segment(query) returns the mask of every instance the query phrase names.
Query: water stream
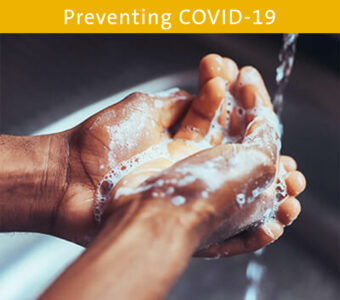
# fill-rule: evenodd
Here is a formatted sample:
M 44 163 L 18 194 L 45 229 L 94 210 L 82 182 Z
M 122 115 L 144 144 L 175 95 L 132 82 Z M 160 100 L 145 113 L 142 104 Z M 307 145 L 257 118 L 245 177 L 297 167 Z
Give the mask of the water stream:
M 265 266 L 263 262 L 262 263 L 264 249 L 260 249 L 254 253 L 254 258 L 249 261 L 247 265 L 246 273 L 246 277 L 249 283 L 248 284 L 244 298 L 244 300 L 257 300 L 259 295 L 260 287 L 261 280 L 264 274 L 265 270 Z
M 274 110 L 280 118 L 282 112 L 283 106 L 283 97 L 284 91 L 287 85 L 293 68 L 296 49 L 296 45 L 298 36 L 298 34 L 283 34 L 283 42 L 282 47 L 279 53 L 279 65 L 276 69 L 276 80 L 277 88 L 275 94 L 274 92 L 273 100 Z

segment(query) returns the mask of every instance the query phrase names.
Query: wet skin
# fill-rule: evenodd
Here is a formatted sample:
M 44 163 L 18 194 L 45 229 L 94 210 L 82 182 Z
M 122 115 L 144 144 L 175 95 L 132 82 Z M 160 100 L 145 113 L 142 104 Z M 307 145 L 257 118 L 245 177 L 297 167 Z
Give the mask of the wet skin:
M 271 107 L 270 100 L 259 74 L 252 67 L 246 67 L 239 70 L 232 60 L 214 55 L 209 55 L 201 60 L 199 82 L 200 90 L 196 98 L 183 91 L 177 91 L 166 97 L 154 97 L 146 94 L 134 93 L 119 103 L 105 109 L 71 130 L 57 134 L 35 137 L 20 137 L 0 136 L 0 143 L 3 150 L 1 160 L 1 185 L 3 216 L 0 222 L 1 231 L 31 231 L 47 233 L 61 237 L 86 246 L 96 235 L 103 226 L 94 220 L 93 212 L 98 182 L 117 164 L 143 151 L 167 138 L 172 139 L 168 150 L 174 158 L 171 162 L 163 160 L 149 163 L 153 170 L 141 166 L 138 172 L 130 172 L 128 182 L 135 186 L 144 182 L 149 176 L 168 168 L 168 173 L 164 172 L 160 176 L 175 176 L 176 170 L 172 164 L 192 155 L 194 163 L 199 165 L 199 159 L 194 154 L 200 149 L 194 145 L 187 145 L 186 140 L 198 142 L 206 137 L 215 114 L 225 95 L 226 85 L 245 111 L 241 118 L 234 109 L 229 116 L 228 135 L 245 137 L 245 128 L 254 116 L 250 109 L 256 104 L 255 95 L 259 95 L 263 106 Z M 228 195 L 228 182 L 220 190 L 222 196 L 215 200 L 214 195 L 209 195 L 209 201 L 200 201 L 198 190 L 205 190 L 204 183 L 197 185 L 197 193 L 186 192 L 187 203 L 175 209 L 172 204 L 167 209 L 172 218 L 188 218 L 188 224 L 205 222 L 207 215 L 216 221 L 203 235 L 202 240 L 216 230 L 220 222 L 230 220 L 229 228 L 232 232 L 225 232 L 222 236 L 231 236 L 255 221 L 248 218 L 255 207 L 262 207 L 257 200 L 241 211 L 236 208 L 232 211 L 227 212 L 235 203 L 235 195 Z M 264 236 L 246 250 L 243 246 L 230 252 L 240 253 L 258 248 L 267 244 L 279 237 L 284 226 L 294 220 L 300 211 L 299 204 L 295 197 L 305 188 L 304 176 L 296 170 L 296 165 L 291 158 L 280 157 L 287 169 L 286 180 L 289 198 L 278 207 L 277 219 L 266 225 L 277 233 L 269 237 L 263 226 L 241 237 Z M 228 161 L 227 149 L 231 145 L 220 145 L 223 135 L 222 130 L 216 130 L 209 140 L 213 148 L 204 152 L 204 159 L 208 160 L 226 154 L 225 161 Z M 249 178 L 259 176 L 274 181 L 277 165 L 276 158 L 266 161 L 266 168 L 260 168 L 262 172 L 249 173 Z M 120 205 L 128 201 L 121 199 L 114 201 L 109 201 L 110 206 L 105 213 L 106 219 L 111 212 L 113 220 Z M 269 148 L 253 147 L 265 160 L 267 154 L 276 149 L 273 143 Z M 218 119 L 221 129 L 225 127 L 227 109 L 222 105 Z M 170 134 L 168 129 L 184 117 L 180 127 L 175 133 Z M 272 202 L 275 192 L 269 188 L 262 196 Z M 255 122 L 249 127 L 248 135 L 251 127 L 265 128 L 265 124 Z M 196 201 L 201 208 L 202 212 L 192 208 Z M 228 167 L 219 169 L 222 175 L 228 173 Z M 241 138 L 235 146 L 243 149 Z M 237 186 L 245 182 L 240 176 Z M 167 203 L 172 199 L 166 198 L 161 201 Z M 249 83 L 249 72 L 254 74 Z M 114 198 L 114 191 L 109 195 Z M 135 122 L 142 117 L 143 121 Z M 138 198 L 146 198 L 143 194 Z M 161 100 L 162 105 L 156 102 Z
M 136 187 L 149 177 L 169 167 L 176 161 L 176 166 L 150 180 L 156 183 L 159 179 L 170 182 L 161 188 L 157 187 L 157 195 L 170 188 L 174 188 L 174 195 L 180 194 L 185 196 L 187 209 L 192 211 L 196 210 L 195 205 L 199 206 L 202 214 L 214 214 L 216 219 L 221 218 L 222 227 L 218 228 L 214 235 L 207 239 L 205 244 L 218 241 L 219 243 L 196 253 L 200 256 L 228 256 L 256 250 L 276 240 L 283 232 L 284 226 L 291 224 L 300 212 L 300 204 L 295 198 L 305 187 L 305 181 L 303 175 L 296 170 L 296 162 L 291 158 L 286 156 L 276 157 L 268 162 L 266 157 L 257 156 L 258 160 L 251 171 L 251 156 L 262 154 L 275 156 L 276 146 L 272 140 L 267 148 L 262 145 L 252 145 L 246 147 L 242 145 L 252 133 L 258 130 L 259 139 L 264 139 L 266 129 L 266 124 L 262 120 L 256 121 L 256 114 L 253 109 L 258 105 L 272 108 L 269 96 L 264 86 L 262 79 L 256 70 L 250 67 L 243 68 L 239 71 L 236 65 L 232 60 L 215 55 L 209 55 L 201 60 L 199 82 L 200 88 L 198 96 L 194 100 L 179 129 L 173 136 L 168 148 L 171 157 L 168 161 L 157 159 L 148 162 L 140 166 L 121 179 L 111 195 L 121 187 Z M 218 121 L 221 126 L 209 136 L 210 147 L 217 147 L 200 154 L 202 157 L 193 157 L 184 162 L 191 167 L 222 154 L 226 162 L 231 159 L 230 150 L 231 145 L 217 146 L 221 145 L 225 129 L 226 117 L 229 112 L 230 121 L 227 130 L 229 135 L 236 137 L 240 141 L 234 146 L 238 148 L 238 155 L 242 157 L 241 165 L 249 165 L 248 170 L 241 172 L 231 179 L 227 179 L 219 188 L 221 195 L 215 200 L 214 193 L 209 193 L 208 200 L 198 196 L 209 189 L 208 184 L 198 181 L 186 187 L 177 188 L 172 182 L 183 180 L 183 176 L 176 174 L 176 169 L 180 169 L 182 162 L 177 161 L 200 151 L 199 147 L 192 143 L 186 144 L 186 140 L 199 142 L 207 137 L 212 120 L 218 114 Z M 287 193 L 276 212 L 276 218 L 272 218 L 257 228 L 252 228 L 232 239 L 222 242 L 222 238 L 228 238 L 260 221 L 266 209 L 273 207 L 273 200 L 276 196 L 275 181 L 260 195 L 250 204 L 245 205 L 240 208 L 235 202 L 235 191 L 246 182 L 256 181 L 257 188 L 261 182 L 269 181 L 275 166 L 281 165 L 285 171 L 282 179 L 287 184 Z M 230 113 L 224 105 L 226 88 L 230 90 L 241 107 L 245 109 L 245 115 L 239 117 L 236 106 Z M 219 166 L 218 174 L 228 173 L 232 171 L 230 166 Z M 115 200 L 113 207 L 124 201 Z M 233 169 L 242 169 L 239 164 Z M 201 172 L 208 172 L 203 166 Z M 165 198 L 171 198 L 164 192 Z M 214 200 L 221 203 L 212 204 Z M 154 191 L 156 187 L 150 187 Z M 277 171 L 275 177 L 279 175 Z
M 199 245 L 217 232 L 217 238 L 230 237 L 195 253 L 199 256 L 228 256 L 256 250 L 273 242 L 282 234 L 284 226 L 289 224 L 300 214 L 300 205 L 295 197 L 305 188 L 305 180 L 292 158 L 285 156 L 278 157 L 276 141 L 270 126 L 270 113 L 260 116 L 261 109 L 252 110 L 253 105 L 259 105 L 271 110 L 271 103 L 261 78 L 257 71 L 250 67 L 243 68 L 239 71 L 235 63 L 215 55 L 209 55 L 203 59 L 200 65 L 200 93 L 193 101 L 191 96 L 181 91 L 162 99 L 164 106 L 155 105 L 156 98 L 141 94 L 133 94 L 122 102 L 96 115 L 69 133 L 70 149 L 70 171 L 68 189 L 59 207 L 55 229 L 58 235 L 85 244 L 84 234 L 91 231 L 90 239 L 99 232 L 82 256 L 66 270 L 48 290 L 42 295 L 41 299 L 79 298 L 84 299 L 162 299 L 182 272 Z M 116 196 L 118 187 L 102 186 L 103 192 L 108 191 L 101 227 L 93 219 L 93 200 L 84 203 L 84 199 L 93 199 L 97 189 L 97 185 L 112 167 L 112 149 L 120 150 L 114 158 L 116 165 L 168 137 L 172 138 L 170 150 L 173 156 L 184 156 L 185 158 L 160 164 L 156 158 L 157 171 L 151 160 L 125 176 L 118 185 L 138 186 L 135 193 Z M 203 151 L 188 146 L 183 140 L 199 141 L 205 138 L 218 107 L 223 98 L 227 87 L 246 111 L 241 118 L 236 112 L 231 112 L 227 130 L 229 135 L 241 137 L 235 144 L 221 144 L 223 133 L 217 130 L 209 141 L 213 147 Z M 120 123 L 129 115 L 140 111 L 141 106 L 153 116 L 149 122 L 141 122 L 134 127 L 136 134 L 129 135 L 130 142 L 137 147 L 125 148 L 120 144 L 115 144 L 110 127 Z M 275 182 L 278 178 L 280 164 L 285 170 L 282 180 L 286 182 L 288 194 L 276 210 L 274 218 L 254 229 L 249 229 L 233 236 L 257 220 L 263 212 L 262 207 L 270 207 L 276 195 Z M 241 209 L 235 202 L 238 190 L 248 194 L 258 186 L 266 189 L 250 203 L 245 203 Z M 173 196 L 167 193 L 170 186 L 174 189 L 174 194 L 185 196 L 185 204 L 173 205 Z M 179 130 L 171 136 L 167 129 L 185 114 Z M 218 120 L 223 129 L 227 110 L 221 108 Z M 179 184 L 190 175 L 191 171 L 198 179 L 188 184 Z M 218 181 L 217 189 L 214 182 L 202 176 L 202 168 Z M 116 138 L 120 141 L 122 132 L 117 131 Z M 114 114 L 117 119 L 113 120 L 106 115 Z M 235 154 L 240 158 L 230 163 Z M 208 191 L 208 198 L 202 196 L 204 191 Z M 153 118 L 158 126 L 150 125 Z M 70 228 L 78 228 L 70 235 Z M 147 132 L 153 139 L 146 138 Z M 101 165 L 108 166 L 102 170 Z
M 242 142 L 246 135 L 259 128 L 259 138 L 266 136 L 266 122 L 254 122 L 246 132 L 247 125 L 256 117 L 252 111 L 256 104 L 256 99 L 260 99 L 259 105 L 271 108 L 271 102 L 261 77 L 253 67 L 245 67 L 240 70 L 232 60 L 212 54 L 203 58 L 200 64 L 199 93 L 195 99 L 184 91 L 177 91 L 166 97 L 161 97 L 138 93 L 132 94 L 121 102 L 97 114 L 66 134 L 70 144 L 70 167 L 68 188 L 58 210 L 54 234 L 86 245 L 97 233 L 101 226 L 93 219 L 93 208 L 99 181 L 116 165 L 130 158 L 167 138 L 171 138 L 168 148 L 173 160 L 158 159 L 151 161 L 126 175 L 108 197 L 105 217 L 115 218 L 115 211 L 130 201 L 147 201 L 151 196 L 150 192 L 109 201 L 115 197 L 115 191 L 122 186 L 124 180 L 126 186 L 136 187 L 153 175 L 160 173 L 159 177 L 176 178 L 176 167 L 171 167 L 175 161 L 179 167 L 181 160 L 201 150 L 198 146 L 184 142 L 188 140 L 198 142 L 205 138 L 213 119 L 225 96 L 226 88 L 230 91 L 246 112 L 244 116 L 238 116 L 236 108 L 230 113 L 227 131 L 232 136 L 241 136 L 236 146 L 244 157 L 250 151 L 257 154 L 259 159 L 252 167 L 237 176 L 235 186 L 239 187 L 252 181 L 274 181 L 278 164 L 277 157 L 267 158 L 277 150 L 273 140 L 267 149 L 261 146 L 243 147 Z M 274 188 L 269 188 L 253 202 L 240 210 L 235 201 L 235 194 L 232 190 L 234 186 L 227 180 L 215 196 L 211 193 L 208 201 L 197 196 L 207 188 L 202 181 L 190 186 L 186 192 L 181 186 L 181 193 L 186 194 L 187 203 L 182 207 L 168 207 L 168 213 L 181 216 L 182 212 L 196 224 L 204 223 L 208 219 L 215 219 L 205 233 L 205 238 L 223 223 L 226 230 L 220 235 L 225 238 L 230 237 L 258 221 L 266 208 L 272 205 L 275 194 Z M 274 241 L 282 234 L 284 226 L 291 223 L 300 212 L 300 205 L 295 197 L 306 187 L 303 175 L 296 170 L 296 164 L 292 158 L 282 156 L 280 160 L 287 171 L 286 180 L 289 198 L 280 205 L 277 214 L 277 218 L 258 228 L 242 234 L 220 245 L 216 245 L 198 253 L 207 256 L 236 254 L 256 250 Z M 192 161 L 196 164 L 222 155 L 228 162 L 230 145 L 221 145 L 225 127 L 227 109 L 223 104 L 217 119 L 222 129 L 214 132 L 209 141 L 213 148 L 200 154 L 202 158 L 192 156 Z M 169 129 L 184 116 L 181 126 L 175 134 L 170 134 Z M 228 165 L 219 169 L 220 174 L 228 174 Z M 135 120 L 141 117 L 145 119 L 136 126 Z M 170 197 L 164 197 L 163 202 L 171 202 Z M 158 100 L 162 100 L 162 105 L 155 105 Z M 233 247 L 229 251 L 222 247 Z M 126 128 L 132 128 L 127 135 Z M 247 158 L 241 164 L 248 164 Z M 120 143 L 123 137 L 126 143 Z M 171 185 L 176 191 L 176 184 Z M 190 164 L 190 159 L 184 162 Z M 225 250 L 217 251 L 221 247 Z M 200 207 L 198 212 L 196 206 Z M 165 169 L 169 170 L 161 173 Z
M 0 185 L 2 216 L 0 223 L 0 231 L 31 231 L 51 234 L 89 247 L 84 253 L 51 287 L 41 298 L 46 299 L 91 299 L 95 297 L 125 299 L 161 299 L 181 273 L 194 253 L 199 256 L 228 256 L 253 251 L 274 242 L 283 232 L 283 228 L 294 220 L 300 212 L 300 204 L 296 198 L 305 188 L 305 180 L 292 158 L 278 155 L 277 135 L 273 134 L 271 102 L 260 74 L 252 67 L 239 68 L 232 60 L 215 55 L 207 55 L 200 63 L 198 96 L 194 97 L 183 91 L 177 91 L 164 97 L 135 93 L 118 103 L 96 114 L 78 126 L 66 132 L 41 137 L 20 137 L 0 136 L 1 156 Z M 156 158 L 123 177 L 116 187 L 100 185 L 104 176 L 119 164 L 163 141 L 170 138 L 169 148 L 170 160 Z M 266 209 L 273 207 L 280 166 L 285 169 L 283 179 L 287 187 L 287 193 L 275 212 L 275 218 L 269 219 L 263 224 L 258 224 Z M 98 187 L 105 195 L 106 200 L 101 223 L 94 219 L 94 210 Z M 234 97 L 243 114 L 234 109 L 229 112 L 223 101 L 227 89 Z M 263 192 L 241 207 L 235 200 L 240 193 L 250 196 L 257 187 Z M 218 125 L 208 140 L 211 147 L 203 151 L 198 144 L 207 137 L 217 112 Z M 135 193 L 117 196 L 118 188 L 123 186 L 135 188 Z M 182 205 L 174 205 L 173 199 L 178 194 L 186 199 Z M 226 130 L 235 142 L 222 143 Z M 194 181 L 183 183 L 190 176 L 196 177 Z M 174 133 L 174 125 L 180 122 L 180 128 Z M 203 244 L 210 247 L 199 248 Z M 173 189 L 171 196 L 167 191 Z

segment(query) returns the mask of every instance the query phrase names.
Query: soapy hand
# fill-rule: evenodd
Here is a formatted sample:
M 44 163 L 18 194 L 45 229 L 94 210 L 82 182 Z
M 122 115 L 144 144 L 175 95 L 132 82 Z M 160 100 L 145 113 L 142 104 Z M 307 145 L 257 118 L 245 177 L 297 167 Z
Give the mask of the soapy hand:
M 96 114 L 78 126 L 66 133 L 69 145 L 69 165 L 67 189 L 64 196 L 57 209 L 53 234 L 85 246 L 97 234 L 101 226 L 94 216 L 94 212 L 99 193 L 107 193 L 110 188 L 105 183 L 100 184 L 105 176 L 117 165 L 146 150 L 150 147 L 169 137 L 168 129 L 176 123 L 184 114 L 192 100 L 192 96 L 185 92 L 176 89 L 171 91 L 167 94 L 151 95 L 140 93 L 132 94 L 120 102 L 105 109 Z
M 232 60 L 215 55 L 208 55 L 200 63 L 200 90 L 175 135 L 164 143 L 167 149 L 161 153 L 156 151 L 149 151 L 146 160 L 136 166 L 130 165 L 127 176 L 117 176 L 117 170 L 108 178 L 116 181 L 108 198 L 116 199 L 109 204 L 112 212 L 127 199 L 130 199 L 129 194 L 142 193 L 144 198 L 162 198 L 188 212 L 195 212 L 199 215 L 197 223 L 208 222 L 201 247 L 211 246 L 197 253 L 201 256 L 227 256 L 256 250 L 274 241 L 282 234 L 284 226 L 290 224 L 300 212 L 300 204 L 294 197 L 304 189 L 305 183 L 303 175 L 296 171 L 296 164 L 292 158 L 282 156 L 279 161 L 280 141 L 280 130 L 278 121 L 273 111 L 269 96 L 259 73 L 253 67 L 246 67 L 239 70 Z M 247 229 L 246 232 L 221 244 L 220 242 Z M 152 159 L 152 154 L 156 155 L 158 159 Z
M 96 114 L 75 128 L 60 133 L 31 137 L 0 136 L 0 145 L 2 150 L 0 175 L 1 209 L 0 228 L 2 232 L 24 231 L 45 233 L 61 237 L 85 246 L 91 243 L 84 253 L 53 283 L 40 299 L 93 299 L 99 296 L 106 299 L 151 299 L 162 299 L 184 269 L 195 251 L 198 256 L 228 256 L 256 250 L 276 240 L 300 212 L 300 205 L 295 197 L 305 188 L 305 177 L 296 170 L 296 163 L 292 158 L 280 155 L 280 127 L 261 76 L 253 67 L 245 67 L 240 70 L 232 60 L 215 55 L 208 55 L 201 61 L 199 75 L 199 92 L 195 98 L 183 91 L 176 89 L 154 94 L 135 93 L 118 103 Z
M 300 209 L 299 203 L 294 197 L 304 189 L 304 176 L 295 170 L 296 166 L 292 158 L 282 157 L 279 162 L 280 136 L 278 123 L 272 109 L 269 97 L 259 73 L 249 66 L 239 70 L 232 60 L 215 55 L 208 55 L 200 62 L 199 93 L 193 102 L 190 95 L 182 91 L 176 90 L 155 94 L 133 94 L 119 103 L 97 114 L 73 130 L 70 136 L 70 180 L 69 187 L 59 208 L 56 221 L 57 235 L 84 244 L 91 240 L 99 230 L 102 216 L 105 210 L 105 217 L 112 217 L 119 207 L 130 201 L 146 201 L 153 198 L 159 198 L 170 203 L 169 213 L 189 216 L 200 229 L 203 246 L 215 244 L 197 254 L 207 256 L 226 256 L 259 249 L 282 235 L 282 228 L 296 218 Z M 173 127 L 188 109 L 179 129 L 175 131 Z M 229 238 L 247 229 L 247 231 L 234 238 Z M 227 239 L 225 243 L 214 244 Z

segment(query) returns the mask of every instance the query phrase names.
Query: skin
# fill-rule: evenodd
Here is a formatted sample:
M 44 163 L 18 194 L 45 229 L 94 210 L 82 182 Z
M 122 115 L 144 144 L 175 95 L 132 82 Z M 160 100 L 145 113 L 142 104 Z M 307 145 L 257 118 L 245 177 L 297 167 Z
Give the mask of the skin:
M 78 126 L 66 132 L 40 137 L 20 137 L 0 136 L 0 146 L 3 153 L 0 158 L 1 231 L 30 231 L 48 233 L 89 247 L 79 259 L 71 265 L 43 295 L 40 299 L 92 299 L 96 297 L 103 299 L 162 299 L 183 270 L 196 249 L 211 237 L 218 232 L 218 242 L 196 252 L 198 256 L 228 256 L 253 251 L 271 243 L 281 235 L 284 227 L 292 222 L 300 212 L 300 205 L 295 197 L 305 189 L 305 178 L 296 169 L 296 162 L 290 157 L 276 155 L 276 145 L 269 134 L 266 120 L 261 119 L 249 109 L 255 106 L 257 97 L 261 106 L 272 107 L 260 73 L 250 67 L 245 67 L 240 70 L 232 60 L 215 55 L 209 55 L 202 59 L 200 66 L 199 93 L 195 99 L 184 91 L 178 91 L 167 97 L 154 97 L 146 94 L 134 93 L 119 103 L 98 113 Z M 139 192 L 114 198 L 117 190 L 102 186 L 107 198 L 102 223 L 96 222 L 93 216 L 93 209 L 98 183 L 116 165 L 160 142 L 166 138 L 171 138 L 171 153 L 176 159 L 160 164 L 157 160 L 141 167 L 134 175 L 127 174 L 127 185 L 140 187 Z M 201 152 L 199 148 L 188 147 L 182 140 L 199 141 L 205 137 L 211 122 L 224 96 L 227 87 L 247 113 L 241 119 L 234 110 L 230 113 L 229 134 L 243 137 L 237 144 L 221 145 L 223 133 L 218 131 L 210 138 L 211 148 Z M 262 208 L 272 205 L 275 191 L 273 183 L 276 178 L 279 162 L 287 172 L 284 179 L 287 185 L 288 197 L 278 208 L 275 219 L 254 229 L 244 230 L 261 218 Z M 191 174 L 183 173 L 183 169 L 201 168 L 206 161 L 218 161 L 210 171 L 221 179 L 218 188 L 213 188 L 210 182 L 202 179 L 186 185 L 176 185 L 173 180 L 179 181 Z M 256 185 L 265 188 L 265 192 L 241 209 L 235 203 L 236 192 L 242 190 L 249 194 Z M 175 206 L 166 192 L 170 186 L 174 188 L 175 194 L 184 195 L 186 200 L 183 205 Z M 266 146 L 244 144 L 245 139 L 255 134 L 258 139 L 268 141 Z M 242 159 L 234 166 L 230 166 L 229 160 L 236 152 Z M 222 106 L 218 120 L 224 128 L 226 109 Z M 175 134 L 170 134 L 169 129 L 182 118 L 181 126 Z M 133 130 L 126 134 L 131 126 L 127 119 L 140 120 L 144 117 L 143 121 L 133 125 Z M 208 200 L 202 197 L 203 191 L 209 191 Z M 159 167 L 153 172 L 147 172 L 155 165 Z M 156 100 L 162 100 L 162 106 L 157 105 Z M 166 183 L 158 186 L 159 179 Z M 253 79 L 249 79 L 249 73 L 253 73 Z

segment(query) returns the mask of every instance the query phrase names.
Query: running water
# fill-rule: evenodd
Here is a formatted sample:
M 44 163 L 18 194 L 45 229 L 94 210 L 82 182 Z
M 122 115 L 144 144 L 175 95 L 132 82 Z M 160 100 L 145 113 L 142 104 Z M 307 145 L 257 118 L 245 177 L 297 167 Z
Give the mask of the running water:
M 276 69 L 276 80 L 277 88 L 274 94 L 273 98 L 273 102 L 274 110 L 280 119 L 283 107 L 283 97 L 284 91 L 287 85 L 293 68 L 296 49 L 296 45 L 298 34 L 283 34 L 283 44 L 281 49 L 279 53 L 279 65 Z M 265 268 L 263 261 L 262 263 L 264 248 L 259 250 L 254 253 L 254 257 L 248 262 L 246 272 L 246 276 L 249 283 L 248 284 L 244 298 L 244 300 L 257 300 L 259 295 L 260 287 L 261 280 L 264 274 Z
M 246 277 L 249 282 L 244 299 L 245 300 L 257 300 L 258 298 L 260 287 L 260 283 L 263 276 L 265 270 L 265 266 L 264 265 L 260 260 L 261 257 L 264 251 L 264 249 L 260 249 L 254 253 L 254 259 L 250 260 L 248 263 L 246 271 Z
M 276 77 L 277 89 L 274 95 L 273 100 L 274 110 L 280 118 L 282 112 L 283 104 L 283 94 L 286 87 L 288 83 L 294 63 L 294 59 L 296 50 L 296 45 L 298 34 L 283 34 L 283 44 L 279 54 L 279 65 L 276 69 Z

